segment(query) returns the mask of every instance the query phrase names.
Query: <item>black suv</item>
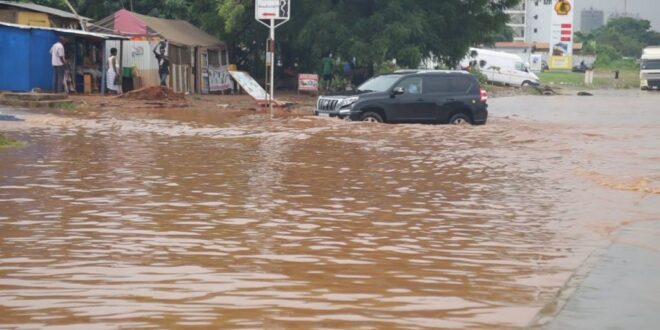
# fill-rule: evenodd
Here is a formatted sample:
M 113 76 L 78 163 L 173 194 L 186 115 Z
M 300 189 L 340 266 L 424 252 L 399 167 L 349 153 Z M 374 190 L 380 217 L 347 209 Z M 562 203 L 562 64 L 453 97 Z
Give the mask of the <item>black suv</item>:
M 404 70 L 389 74 L 375 77 L 362 84 L 356 91 L 318 97 L 315 113 L 318 116 L 327 116 L 360 121 L 396 123 L 439 123 L 483 125 L 487 120 L 487 92 L 481 88 L 476 77 L 466 72 L 460 71 L 418 70 Z

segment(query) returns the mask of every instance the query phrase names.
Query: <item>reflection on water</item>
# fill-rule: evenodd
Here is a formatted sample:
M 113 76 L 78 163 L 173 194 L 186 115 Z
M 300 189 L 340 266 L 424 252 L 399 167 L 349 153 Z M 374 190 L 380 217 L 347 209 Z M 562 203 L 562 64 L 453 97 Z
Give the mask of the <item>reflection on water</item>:
M 370 125 L 321 119 L 293 119 L 270 122 L 260 117 L 240 118 L 228 123 L 176 122 L 166 118 L 133 120 L 110 116 L 96 120 L 68 119 L 35 115 L 15 132 L 30 140 L 28 148 L 0 154 L 0 327 L 25 329 L 62 328 L 72 329 L 163 328 L 461 328 L 525 327 L 537 317 L 596 243 L 577 223 L 587 223 L 585 207 L 602 220 L 625 211 L 602 210 L 613 195 L 608 190 L 601 199 L 589 200 L 595 183 L 605 180 L 610 169 L 599 151 L 609 143 L 623 144 L 594 129 L 499 119 L 484 127 L 470 128 L 410 125 Z M 634 172 L 646 178 L 646 187 L 657 187 L 657 167 Z

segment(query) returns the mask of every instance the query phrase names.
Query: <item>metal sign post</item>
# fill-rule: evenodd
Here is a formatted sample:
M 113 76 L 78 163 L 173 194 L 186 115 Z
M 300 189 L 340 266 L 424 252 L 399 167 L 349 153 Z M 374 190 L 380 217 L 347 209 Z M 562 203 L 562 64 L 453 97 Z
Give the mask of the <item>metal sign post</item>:
M 269 36 L 266 45 L 266 84 L 265 88 L 268 92 L 268 102 L 270 109 L 271 120 L 274 116 L 273 112 L 274 94 L 274 81 L 275 55 L 275 29 L 285 23 L 290 19 L 290 0 L 255 0 L 255 20 L 269 28 Z

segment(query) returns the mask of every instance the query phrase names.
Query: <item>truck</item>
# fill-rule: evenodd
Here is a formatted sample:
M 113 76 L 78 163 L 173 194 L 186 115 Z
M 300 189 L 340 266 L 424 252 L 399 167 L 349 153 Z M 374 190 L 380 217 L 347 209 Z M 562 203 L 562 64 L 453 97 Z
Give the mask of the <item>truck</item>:
M 469 67 L 476 68 L 485 75 L 488 81 L 505 85 L 520 86 L 528 86 L 539 85 L 539 77 L 530 70 L 529 64 L 525 63 L 520 56 L 513 54 L 485 49 L 475 48 L 470 48 L 468 54 L 460 63 L 463 68 Z
M 652 46 L 644 49 L 641 59 L 640 76 L 640 86 L 642 90 L 656 90 L 660 89 L 660 46 Z

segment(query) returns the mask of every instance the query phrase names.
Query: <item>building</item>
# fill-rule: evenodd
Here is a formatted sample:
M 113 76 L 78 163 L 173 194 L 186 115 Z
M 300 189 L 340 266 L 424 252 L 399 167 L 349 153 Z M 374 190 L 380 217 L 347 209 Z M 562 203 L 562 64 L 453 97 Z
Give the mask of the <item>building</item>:
M 170 61 L 170 73 L 168 85 L 178 92 L 205 93 L 217 92 L 231 89 L 233 85 L 228 70 L 228 52 L 225 43 L 187 22 L 182 20 L 164 19 L 143 15 L 123 9 L 97 22 L 94 31 L 104 31 L 128 36 L 132 40 L 124 43 L 124 50 L 121 63 L 126 67 L 135 67 L 140 73 L 141 85 L 146 86 L 159 84 L 158 64 L 152 50 L 162 41 L 166 40 L 168 45 L 166 53 Z M 107 48 L 114 47 L 120 48 L 116 43 L 110 43 Z
M 514 36 L 513 42 L 538 43 L 549 43 L 552 24 L 553 9 L 556 0 L 523 0 L 518 5 L 505 11 L 510 16 L 510 20 L 507 25 L 512 28 Z
M 581 11 L 581 24 L 580 31 L 584 33 L 588 33 L 596 29 L 597 29 L 605 24 L 605 18 L 604 11 L 591 8 L 587 9 Z
M 82 29 L 80 21 L 87 22 L 91 19 L 84 17 L 78 17 L 72 13 L 53 8 L 32 3 L 28 3 L 4 1 L 0 1 L 0 22 L 29 26 L 74 29 L 78 30 Z
M 66 37 L 68 41 L 65 45 L 65 52 L 68 63 L 69 73 L 73 87 L 78 92 L 85 91 L 85 78 L 88 82 L 89 92 L 103 92 L 105 84 L 105 75 L 107 68 L 107 57 L 104 52 L 105 42 L 109 40 L 121 40 L 125 37 L 101 33 L 95 33 L 79 30 L 31 26 L 8 23 L 0 23 L 0 63 L 0 90 L 18 92 L 27 92 L 37 88 L 48 91 L 53 89 L 53 69 L 51 63 L 50 49 L 60 36 Z
M 522 42 L 526 41 L 526 23 L 527 19 L 526 10 L 526 3 L 527 2 L 523 1 L 514 7 L 505 10 L 505 13 L 509 15 L 509 21 L 506 26 L 510 27 L 513 33 L 513 42 Z

